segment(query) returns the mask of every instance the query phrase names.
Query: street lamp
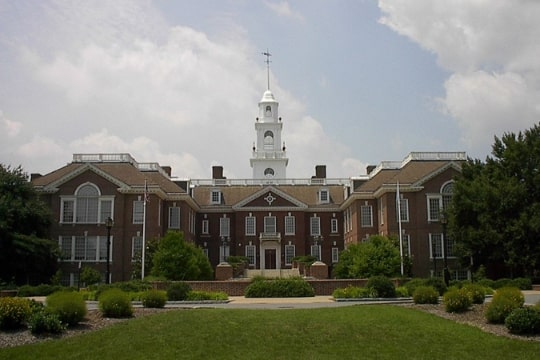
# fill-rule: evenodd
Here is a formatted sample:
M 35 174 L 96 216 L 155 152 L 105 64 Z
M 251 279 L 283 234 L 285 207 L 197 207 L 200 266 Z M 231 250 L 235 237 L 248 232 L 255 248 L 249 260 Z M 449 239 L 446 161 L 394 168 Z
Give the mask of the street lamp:
M 113 225 L 113 221 L 111 217 L 108 217 L 105 222 L 105 225 L 107 229 L 107 239 L 106 260 L 106 284 L 110 284 L 110 237 L 111 229 Z
M 445 211 L 441 208 L 440 215 L 440 220 L 442 227 L 443 232 L 442 237 L 442 245 L 441 243 L 443 254 L 443 279 L 447 287 L 449 284 L 449 272 L 447 262 L 446 236 L 446 233 L 448 221 Z

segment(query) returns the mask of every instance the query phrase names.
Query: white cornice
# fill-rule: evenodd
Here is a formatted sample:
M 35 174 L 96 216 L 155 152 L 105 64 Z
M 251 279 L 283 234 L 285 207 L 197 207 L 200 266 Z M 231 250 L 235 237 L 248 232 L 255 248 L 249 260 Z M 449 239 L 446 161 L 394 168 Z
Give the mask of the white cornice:
M 252 201 L 264 195 L 265 193 L 272 192 L 290 202 L 297 206 L 295 207 L 288 206 L 280 208 L 292 208 L 298 210 L 307 209 L 308 207 L 306 204 L 300 201 L 286 193 L 280 190 L 273 186 L 267 186 L 232 206 L 233 210 L 240 210 L 249 209 L 244 206 L 248 204 Z M 273 207 L 270 205 L 267 207 L 256 207 L 256 208 L 273 209 L 278 209 L 278 207 Z M 253 207 L 248 207 L 251 209 L 256 209 Z

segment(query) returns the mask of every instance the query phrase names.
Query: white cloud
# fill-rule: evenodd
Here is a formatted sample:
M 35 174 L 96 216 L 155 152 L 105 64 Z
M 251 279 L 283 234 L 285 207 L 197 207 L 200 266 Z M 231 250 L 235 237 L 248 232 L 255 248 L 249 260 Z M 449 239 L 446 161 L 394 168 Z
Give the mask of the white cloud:
M 1 119 L 3 120 L 4 128 L 5 133 L 10 137 L 16 137 L 20 132 L 22 128 L 22 123 L 15 121 L 10 120 L 6 118 L 2 118 L 3 117 L 0 111 L 0 119 Z
M 66 156 L 66 153 L 61 145 L 59 144 L 53 139 L 37 135 L 29 142 L 25 143 L 18 147 L 16 152 L 24 158 L 29 158 L 41 160 L 49 158 L 64 157 Z
M 265 1 L 265 5 L 275 13 L 279 16 L 288 18 L 302 22 L 304 21 L 304 17 L 298 12 L 292 10 L 288 2 L 286 1 L 277 2 Z
M 439 100 L 443 110 L 455 118 L 462 132 L 462 138 L 472 156 L 477 156 L 492 144 L 494 135 L 500 136 L 503 132 L 525 130 L 539 120 L 540 98 L 540 65 L 537 60 L 540 56 L 540 24 L 537 20 L 540 16 L 540 2 L 530 1 L 513 2 L 482 0 L 419 0 L 415 1 L 395 0 L 379 0 L 379 6 L 384 14 L 379 21 L 400 34 L 409 38 L 437 56 L 439 65 L 452 73 L 445 83 L 446 95 Z

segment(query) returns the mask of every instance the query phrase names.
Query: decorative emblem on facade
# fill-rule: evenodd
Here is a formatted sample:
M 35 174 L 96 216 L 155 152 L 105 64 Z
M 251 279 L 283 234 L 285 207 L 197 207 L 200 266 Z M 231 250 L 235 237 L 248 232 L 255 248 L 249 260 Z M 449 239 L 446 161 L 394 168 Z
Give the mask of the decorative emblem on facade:
M 263 199 L 268 202 L 269 206 L 271 206 L 272 202 L 276 200 L 276 198 L 271 194 L 273 193 L 268 193 L 268 195 Z

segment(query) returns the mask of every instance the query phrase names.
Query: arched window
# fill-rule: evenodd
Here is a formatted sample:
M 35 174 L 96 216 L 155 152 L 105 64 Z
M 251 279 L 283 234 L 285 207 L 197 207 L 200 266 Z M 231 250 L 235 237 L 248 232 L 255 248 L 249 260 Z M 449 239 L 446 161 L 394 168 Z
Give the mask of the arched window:
M 272 150 L 274 145 L 274 137 L 273 132 L 268 130 L 268 131 L 265 132 L 264 137 L 264 148 L 267 150 Z
M 442 205 L 443 209 L 447 209 L 449 205 L 453 195 L 454 182 L 452 181 L 446 183 L 441 187 L 442 201 Z
M 272 113 L 271 106 L 267 105 L 269 106 L 266 106 L 265 111 L 265 116 L 272 116 Z
M 107 218 L 113 216 L 113 208 L 114 196 L 102 196 L 98 187 L 91 183 L 85 183 L 78 187 L 73 196 L 61 196 L 61 223 L 89 223 L 93 224 L 104 223 Z
M 273 169 L 271 168 L 266 168 L 264 172 L 264 175 L 267 177 L 273 177 L 274 175 L 275 174 Z
M 76 223 L 97 223 L 98 221 L 99 193 L 98 189 L 92 184 L 85 184 L 78 189 L 76 193 L 76 202 L 77 206 L 76 213 Z

